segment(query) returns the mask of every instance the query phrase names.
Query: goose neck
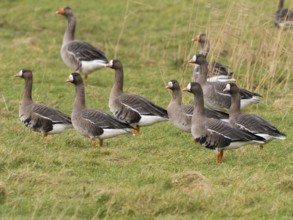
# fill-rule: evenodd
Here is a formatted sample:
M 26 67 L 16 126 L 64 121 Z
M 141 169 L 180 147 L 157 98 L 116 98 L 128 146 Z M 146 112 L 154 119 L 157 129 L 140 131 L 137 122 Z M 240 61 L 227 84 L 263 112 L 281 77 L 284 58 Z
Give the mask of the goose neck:
M 178 90 L 173 90 L 172 93 L 172 101 L 177 104 L 180 105 L 182 104 L 182 91 L 181 93 L 180 89 Z
M 123 85 L 124 77 L 123 68 L 121 67 L 122 68 L 115 69 L 115 80 L 114 85 L 112 91 L 113 92 L 117 93 L 115 94 L 119 94 L 123 93 Z
M 73 108 L 74 110 L 79 111 L 85 108 L 86 108 L 85 101 L 85 89 L 83 84 L 81 83 L 82 84 L 77 84 L 75 87 L 75 99 Z
M 194 96 L 194 110 L 193 115 L 197 117 L 195 118 L 200 118 L 204 117 L 205 113 L 204 112 L 204 99 L 202 90 L 200 91 L 198 91 Z
M 241 113 L 240 104 L 241 101 L 239 92 L 235 93 L 232 93 L 231 96 L 231 105 L 229 110 L 229 114 L 230 120 L 233 120 L 235 117 Z
M 75 34 L 76 20 L 74 16 L 72 15 L 67 18 L 68 22 L 66 30 L 64 34 L 63 40 L 63 44 L 67 43 L 68 42 L 73 41 L 75 38 Z
M 30 78 L 26 78 L 25 80 L 25 84 L 23 96 L 23 100 L 28 102 L 32 102 L 32 85 L 33 79 L 32 77 Z
M 208 69 L 208 65 L 207 62 L 205 62 L 199 65 L 199 74 L 197 78 L 197 82 L 199 82 L 201 84 L 207 82 Z
M 203 41 L 205 42 L 200 43 L 200 53 L 204 55 L 206 57 L 208 54 L 210 49 L 210 45 L 208 40 Z

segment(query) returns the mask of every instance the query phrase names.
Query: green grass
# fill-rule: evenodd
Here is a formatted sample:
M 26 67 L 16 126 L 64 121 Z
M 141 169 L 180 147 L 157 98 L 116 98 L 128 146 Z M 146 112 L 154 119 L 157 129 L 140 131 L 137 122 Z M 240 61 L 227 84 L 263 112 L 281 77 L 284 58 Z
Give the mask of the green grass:
M 22 94 L 23 80 L 13 77 L 22 68 L 32 69 L 34 73 L 33 97 L 35 101 L 47 104 L 70 114 L 74 96 L 74 87 L 64 82 L 72 71 L 62 63 L 59 53 L 66 22 L 62 16 L 55 15 L 55 10 L 66 5 L 54 1 L 41 2 L 30 0 L 18 1 L 2 0 L 0 10 L 0 41 L 0 72 L 0 219 L 206 219 L 292 219 L 293 215 L 293 171 L 292 108 L 293 104 L 292 59 L 293 38 L 292 31 L 278 31 L 270 21 L 276 6 L 276 1 L 231 0 L 223 1 L 219 0 L 207 1 L 202 0 L 120 1 L 69 1 L 77 17 L 77 38 L 87 41 L 105 51 L 109 59 L 118 58 L 123 62 L 125 75 L 125 90 L 142 95 L 164 107 L 168 105 L 170 94 L 164 87 L 169 80 L 177 79 L 183 87 L 191 80 L 192 67 L 186 62 L 198 49 L 198 45 L 192 44 L 191 38 L 200 31 L 207 32 L 211 42 L 210 60 L 216 59 L 229 65 L 240 86 L 263 94 L 262 104 L 249 107 L 246 111 L 260 115 L 275 125 L 288 135 L 285 141 L 272 141 L 261 150 L 256 146 L 248 146 L 237 150 L 225 152 L 223 164 L 215 164 L 215 152 L 194 144 L 191 135 L 179 131 L 168 122 L 142 128 L 142 137 L 121 136 L 105 140 L 105 147 L 95 150 L 91 148 L 90 141 L 76 133 L 73 129 L 59 135 L 51 136 L 44 143 L 39 135 L 28 130 L 18 120 L 18 105 Z M 87 107 L 99 108 L 108 112 L 108 98 L 114 77 L 113 69 L 105 69 L 89 76 L 89 85 L 86 89 Z M 192 102 L 191 94 L 184 94 L 184 102 Z M 286 5 L 293 7 L 292 2 L 286 1 Z

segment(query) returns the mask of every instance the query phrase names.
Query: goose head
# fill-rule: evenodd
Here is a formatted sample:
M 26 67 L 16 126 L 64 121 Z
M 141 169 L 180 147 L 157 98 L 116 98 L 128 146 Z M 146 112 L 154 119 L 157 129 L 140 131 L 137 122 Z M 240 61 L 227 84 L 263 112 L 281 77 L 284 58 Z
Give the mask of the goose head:
M 56 11 L 56 14 L 58 14 L 62 15 L 66 17 L 73 16 L 73 12 L 71 8 L 68 6 L 64 6 L 66 7 L 61 8 Z
M 198 55 L 194 55 L 188 62 L 193 64 L 197 64 L 200 65 L 206 63 L 207 61 L 205 56 L 201 54 L 196 54 Z
M 111 60 L 104 66 L 107 67 L 114 69 L 122 69 L 123 66 L 122 65 L 121 61 L 116 59 L 117 60 Z
M 223 92 L 225 92 L 230 93 L 230 94 L 239 92 L 239 89 L 235 83 L 228 83 L 224 89 Z
M 70 74 L 66 81 L 64 82 L 68 82 L 76 85 L 82 83 L 83 83 L 82 78 L 79 73 L 73 72 L 75 73 Z
M 170 80 L 166 86 L 166 89 L 175 90 L 179 90 L 180 88 L 179 84 L 177 80 Z
M 184 88 L 181 90 L 185 91 L 195 94 L 201 90 L 202 90 L 200 84 L 195 82 L 192 82 L 190 83 Z
M 206 34 L 201 32 L 202 33 L 200 33 L 193 38 L 192 40 L 193 42 L 196 41 L 200 43 L 207 43 L 205 42 L 209 39 L 207 39 L 207 35 Z
M 31 70 L 23 69 L 19 71 L 15 76 L 17 77 L 24 78 L 29 79 L 27 78 L 32 78 L 32 71 Z

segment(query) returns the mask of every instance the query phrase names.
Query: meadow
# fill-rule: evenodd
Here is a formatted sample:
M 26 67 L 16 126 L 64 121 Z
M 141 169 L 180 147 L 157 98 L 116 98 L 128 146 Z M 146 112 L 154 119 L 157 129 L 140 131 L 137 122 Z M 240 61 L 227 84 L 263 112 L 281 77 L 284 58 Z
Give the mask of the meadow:
M 0 126 L 0 219 L 197 219 L 293 219 L 293 141 L 292 137 L 293 79 L 291 72 L 293 67 L 293 30 L 282 31 L 273 26 L 272 17 L 278 1 L 255 0 L 173 0 L 118 0 L 110 1 L 92 0 L 80 1 L 74 0 L 66 1 L 2 0 L 0 10 Z M 287 140 L 276 140 L 264 146 L 262 150 L 256 145 L 250 145 L 234 151 L 225 151 L 222 164 L 217 164 L 215 152 L 194 144 L 191 134 L 183 133 L 168 121 L 141 128 L 141 135 L 137 137 L 125 135 L 106 140 L 103 148 L 91 149 L 90 140 L 79 135 L 73 128 L 59 135 L 50 136 L 44 141 L 39 134 L 26 129 L 19 121 L 18 108 L 24 84 L 23 80 L 13 76 L 21 69 L 32 69 L 34 74 L 33 97 L 34 101 L 47 104 L 70 115 L 74 96 L 74 87 L 64 82 L 72 71 L 61 61 L 60 50 L 63 36 L 67 23 L 64 17 L 55 14 L 55 10 L 67 5 L 71 6 L 77 19 L 76 38 L 86 41 L 103 50 L 109 59 L 119 58 L 124 66 L 124 90 L 141 95 L 166 108 L 171 98 L 171 93 L 164 88 L 170 79 L 177 79 L 182 87 L 190 82 L 193 68 L 187 61 L 199 51 L 199 46 L 191 41 L 192 37 L 201 31 L 207 33 L 211 42 L 210 60 L 217 60 L 228 65 L 239 86 L 263 94 L 263 101 L 259 104 L 246 108 L 245 112 L 258 114 L 287 134 Z M 86 88 L 86 101 L 88 107 L 101 109 L 109 113 L 108 98 L 114 79 L 114 70 L 103 69 L 89 75 L 89 84 Z M 192 95 L 185 93 L 183 103 L 192 103 Z M 287 0 L 284 5 L 293 8 L 293 1 Z

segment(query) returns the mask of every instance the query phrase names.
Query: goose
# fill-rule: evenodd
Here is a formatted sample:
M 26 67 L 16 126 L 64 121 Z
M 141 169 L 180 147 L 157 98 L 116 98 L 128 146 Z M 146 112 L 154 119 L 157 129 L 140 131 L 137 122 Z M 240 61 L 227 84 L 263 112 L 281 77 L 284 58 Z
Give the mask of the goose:
M 195 64 L 199 65 L 200 73 L 196 81 L 201 84 L 204 94 L 206 107 L 219 111 L 227 112 L 230 107 L 231 103 L 231 99 L 229 94 L 222 92 L 226 85 L 226 83 L 222 82 L 207 82 L 208 64 L 205 56 L 201 54 L 193 56 L 189 63 Z M 245 89 L 240 89 L 241 101 L 241 108 L 242 108 L 253 103 L 259 103 L 261 95 L 257 94 L 258 93 L 251 92 Z
M 229 111 L 229 121 L 232 125 L 244 130 L 248 131 L 256 135 L 263 137 L 266 141 L 266 143 L 267 143 L 274 139 L 285 139 L 285 135 L 281 132 L 274 126 L 262 118 L 256 115 L 252 114 L 247 114 L 241 113 L 240 104 L 240 94 L 239 89 L 235 83 L 228 83 L 223 91 L 228 92 L 231 96 L 231 105 Z M 261 148 L 263 147 L 261 144 Z
M 293 25 L 293 11 L 288 9 L 289 8 L 284 8 L 284 0 L 279 0 L 278 3 L 278 7 L 274 14 L 273 21 L 276 27 L 280 28 L 284 28 L 292 27 Z
M 168 120 L 168 116 L 167 111 L 163 108 L 153 103 L 147 99 L 141 96 L 134 94 L 124 93 L 123 88 L 124 75 L 123 70 L 123 66 L 120 60 L 111 60 L 106 66 L 115 70 L 115 81 L 110 93 L 109 102 L 109 106 L 110 110 L 115 117 L 127 123 L 132 125 L 135 129 L 133 130 L 134 134 L 139 134 L 140 127 L 150 125 L 157 122 L 164 121 Z
M 43 140 L 47 135 L 61 133 L 67 128 L 72 127 L 71 118 L 65 114 L 57 110 L 42 104 L 34 103 L 32 97 L 33 75 L 32 70 L 24 69 L 19 71 L 19 72 L 16 76 L 24 79 L 25 83 L 23 95 L 19 108 L 19 117 L 21 122 L 27 127 L 36 132 L 41 132 Z
M 61 56 L 63 61 L 67 66 L 71 68 L 76 72 L 84 74 L 85 84 L 87 84 L 87 76 L 91 73 L 100 68 L 105 67 L 105 65 L 108 61 L 103 51 L 97 49 L 89 43 L 83 41 L 75 40 L 75 34 L 76 20 L 73 12 L 71 8 L 67 6 L 56 11 L 56 13 L 62 15 L 66 17 L 68 22 L 66 31 L 65 31 L 61 48 Z
M 66 81 L 71 83 L 75 85 L 75 99 L 71 115 L 72 121 L 73 126 L 76 131 L 82 135 L 91 139 L 93 149 L 97 148 L 96 147 L 96 138 L 100 139 L 99 140 L 99 146 L 102 147 L 103 145 L 103 139 L 111 138 L 112 137 L 123 134 L 132 133 L 128 128 L 133 128 L 128 124 L 124 123 L 114 118 L 108 114 L 100 110 L 96 109 L 90 109 L 86 108 L 85 97 L 85 90 L 83 81 L 79 73 L 73 72 L 75 73 L 70 74 Z
M 166 89 L 170 89 L 172 92 L 172 98 L 167 108 L 169 119 L 175 127 L 176 127 L 183 131 L 191 133 L 191 121 L 193 113 L 194 105 L 191 104 L 187 105 L 183 105 L 182 102 L 182 93 L 180 87 L 180 86 L 177 80 L 170 80 L 166 86 Z M 210 118 L 214 118 L 228 121 L 229 115 L 225 113 L 205 108 L 204 110 L 205 112 L 206 117 Z
M 195 82 L 192 82 L 187 85 L 188 86 L 182 90 L 187 91 L 194 95 L 194 109 L 192 117 L 192 121 L 191 132 L 194 138 L 195 142 L 200 144 L 207 148 L 217 151 L 217 161 L 218 163 L 222 162 L 223 155 L 223 151 L 227 149 L 235 149 L 245 145 L 255 143 L 260 144 L 264 143 L 265 139 L 259 136 L 253 134 L 247 131 L 234 127 L 228 123 L 220 120 L 206 117 L 204 109 L 204 100 L 203 91 L 200 84 Z
M 228 71 L 228 67 L 218 62 L 214 61 L 213 61 L 210 67 L 211 67 L 211 71 L 209 72 L 209 76 L 206 81 L 215 82 L 217 81 L 222 82 L 228 82 L 237 81 L 232 77 L 233 73 Z M 206 58 L 208 54 L 210 49 L 210 43 L 206 34 L 204 33 L 199 33 L 199 34 L 195 36 L 192 40 L 194 42 L 199 42 L 200 46 L 200 54 L 203 54 Z M 196 79 L 199 73 L 199 68 L 196 64 L 194 69 L 193 76 L 193 81 L 196 82 Z

